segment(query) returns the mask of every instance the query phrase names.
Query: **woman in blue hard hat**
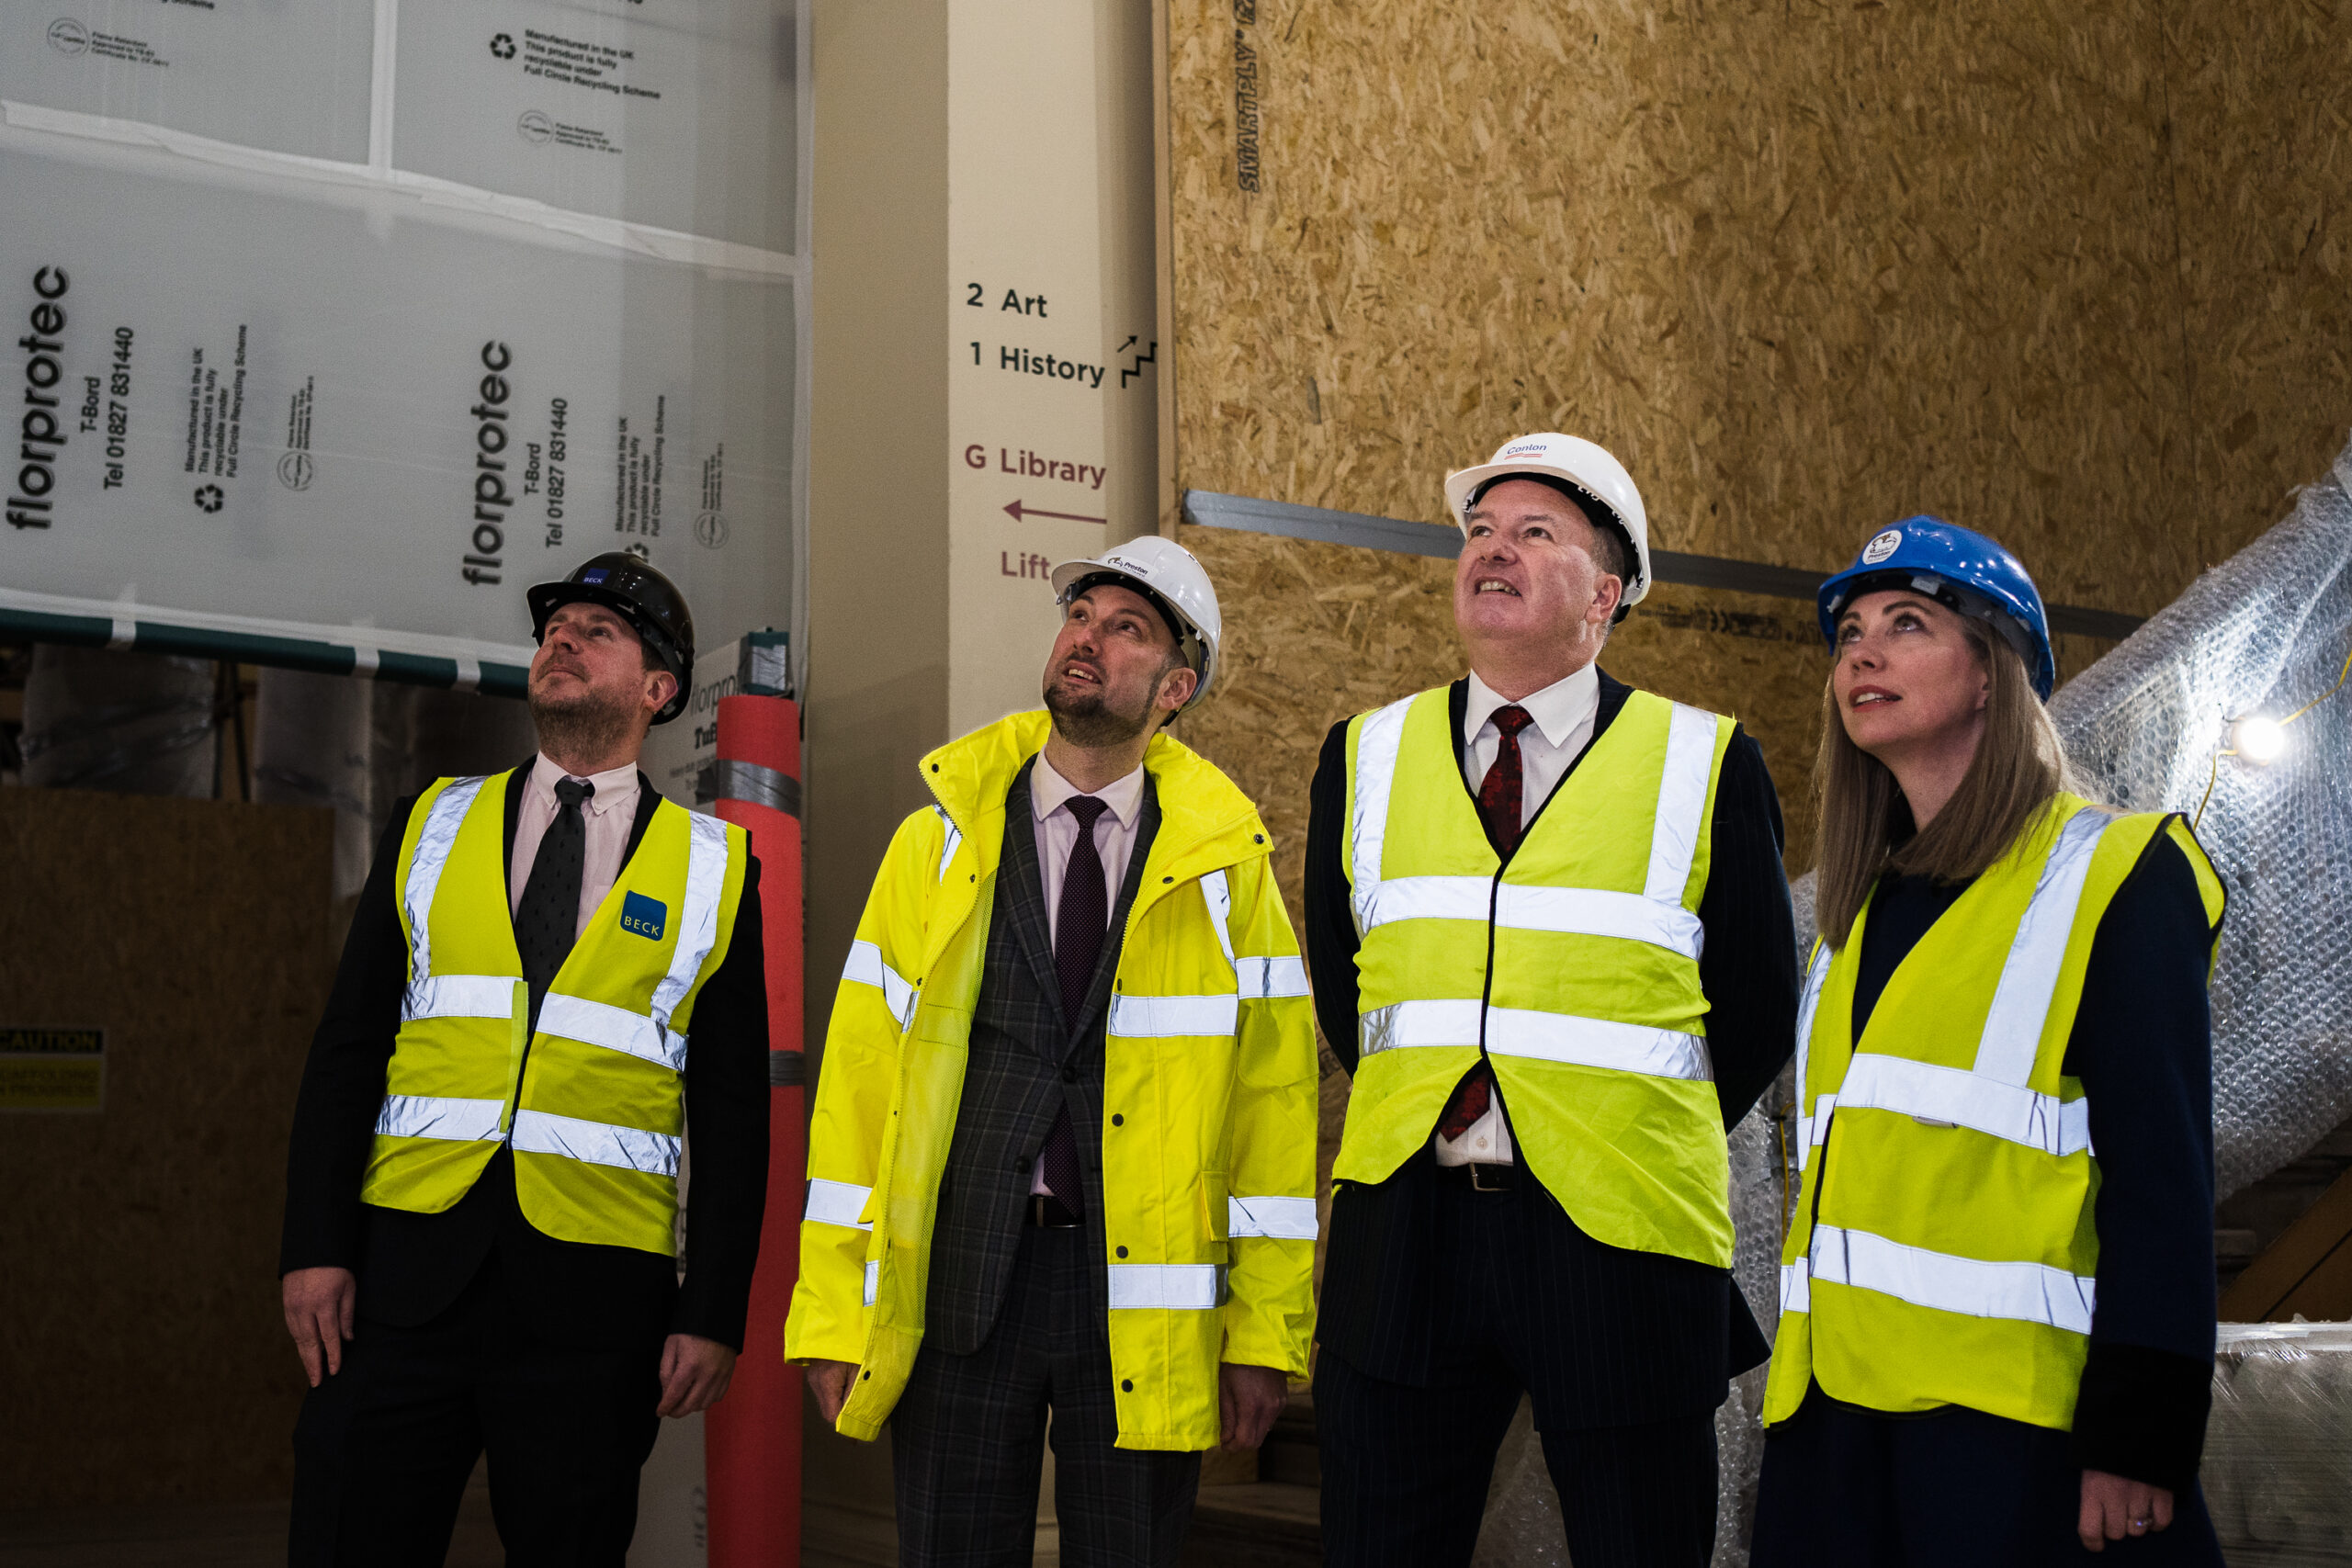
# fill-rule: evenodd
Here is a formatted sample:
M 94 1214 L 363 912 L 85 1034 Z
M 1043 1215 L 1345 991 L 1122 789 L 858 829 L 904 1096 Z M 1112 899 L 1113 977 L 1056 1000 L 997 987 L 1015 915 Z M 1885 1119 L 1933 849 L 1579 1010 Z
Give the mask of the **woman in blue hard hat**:
M 2020 563 L 1993 540 L 1930 517 L 1911 517 L 1880 532 L 1819 592 L 1820 621 L 1834 651 L 1818 760 L 1817 930 L 1795 1043 L 1801 1195 L 1786 1237 L 1754 1557 L 1757 1565 L 2053 1563 L 2114 1549 L 2128 1562 L 2221 1563 L 2196 1479 L 2209 1399 L 2215 1321 L 2208 976 L 2223 906 L 2220 880 L 2177 815 L 2118 815 L 2078 794 L 2044 704 L 2056 674 L 2041 599 Z

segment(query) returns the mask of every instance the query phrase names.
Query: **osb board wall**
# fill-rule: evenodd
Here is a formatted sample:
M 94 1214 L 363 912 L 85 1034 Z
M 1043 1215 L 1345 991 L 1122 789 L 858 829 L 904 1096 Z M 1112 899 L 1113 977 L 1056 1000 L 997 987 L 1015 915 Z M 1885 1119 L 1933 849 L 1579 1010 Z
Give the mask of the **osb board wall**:
M 2012 544 L 2055 600 L 2144 614 L 2285 513 L 2290 489 L 2324 470 L 2352 416 L 2346 213 L 2352 180 L 2339 88 L 2352 54 L 2352 4 L 2169 9 L 2155 5 L 1652 4 L 1506 3 L 1441 7 L 1383 0 L 1168 0 L 1179 484 L 1436 522 L 1442 476 L 1527 428 L 1563 428 L 1603 440 L 1637 476 L 1660 547 L 1814 569 L 1842 563 L 1872 528 L 1908 511 L 1934 509 Z M 1237 51 L 1254 57 L 1261 190 L 1245 194 L 1236 180 Z
M 8 1417 L 0 1424 L 0 1509 L 282 1496 L 290 1485 L 289 1437 L 303 1382 L 280 1318 L 276 1267 L 288 1133 L 305 1049 L 324 1002 L 333 960 L 324 934 L 332 879 L 332 814 L 326 810 L 9 788 L 0 804 L 0 1023 L 106 1029 L 106 1107 L 98 1113 L 0 1114 L 0 1380 Z

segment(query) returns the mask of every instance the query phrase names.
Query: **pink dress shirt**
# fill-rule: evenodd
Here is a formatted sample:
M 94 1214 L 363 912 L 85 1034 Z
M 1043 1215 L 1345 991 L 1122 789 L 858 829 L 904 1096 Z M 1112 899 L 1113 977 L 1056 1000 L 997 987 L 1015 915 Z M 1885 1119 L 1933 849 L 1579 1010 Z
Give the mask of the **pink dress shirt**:
M 584 850 L 577 931 L 583 931 L 612 887 L 623 864 L 639 800 L 639 772 L 634 762 L 586 777 L 595 791 L 583 804 Z M 510 914 L 518 909 L 540 844 L 560 808 L 555 792 L 556 782 L 569 775 L 543 753 L 537 757 L 524 784 L 509 873 Z

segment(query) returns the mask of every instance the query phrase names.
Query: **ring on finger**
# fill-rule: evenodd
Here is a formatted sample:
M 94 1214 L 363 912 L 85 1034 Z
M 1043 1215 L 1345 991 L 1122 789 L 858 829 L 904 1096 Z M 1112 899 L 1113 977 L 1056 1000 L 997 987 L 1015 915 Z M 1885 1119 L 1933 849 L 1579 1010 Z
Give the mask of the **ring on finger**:
M 2141 1517 L 2129 1520 L 2129 1528 L 2134 1530 L 2143 1530 L 2149 1528 L 2152 1522 L 2149 1518 Z

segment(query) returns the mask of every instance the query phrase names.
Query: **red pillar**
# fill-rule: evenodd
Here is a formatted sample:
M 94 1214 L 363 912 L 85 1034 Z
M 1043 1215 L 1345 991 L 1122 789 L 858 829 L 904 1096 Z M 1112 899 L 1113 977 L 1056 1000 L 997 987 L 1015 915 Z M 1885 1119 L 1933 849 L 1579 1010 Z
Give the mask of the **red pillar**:
M 782 1359 L 784 1323 L 795 1283 L 806 1164 L 803 1063 L 802 829 L 800 815 L 800 715 L 797 703 L 783 697 L 736 695 L 718 704 L 717 816 L 745 828 L 760 866 L 771 1038 L 771 1158 L 762 1246 L 752 1289 L 745 1345 L 728 1395 L 705 1416 L 710 1568 L 797 1568 L 800 1559 L 801 1372 Z

